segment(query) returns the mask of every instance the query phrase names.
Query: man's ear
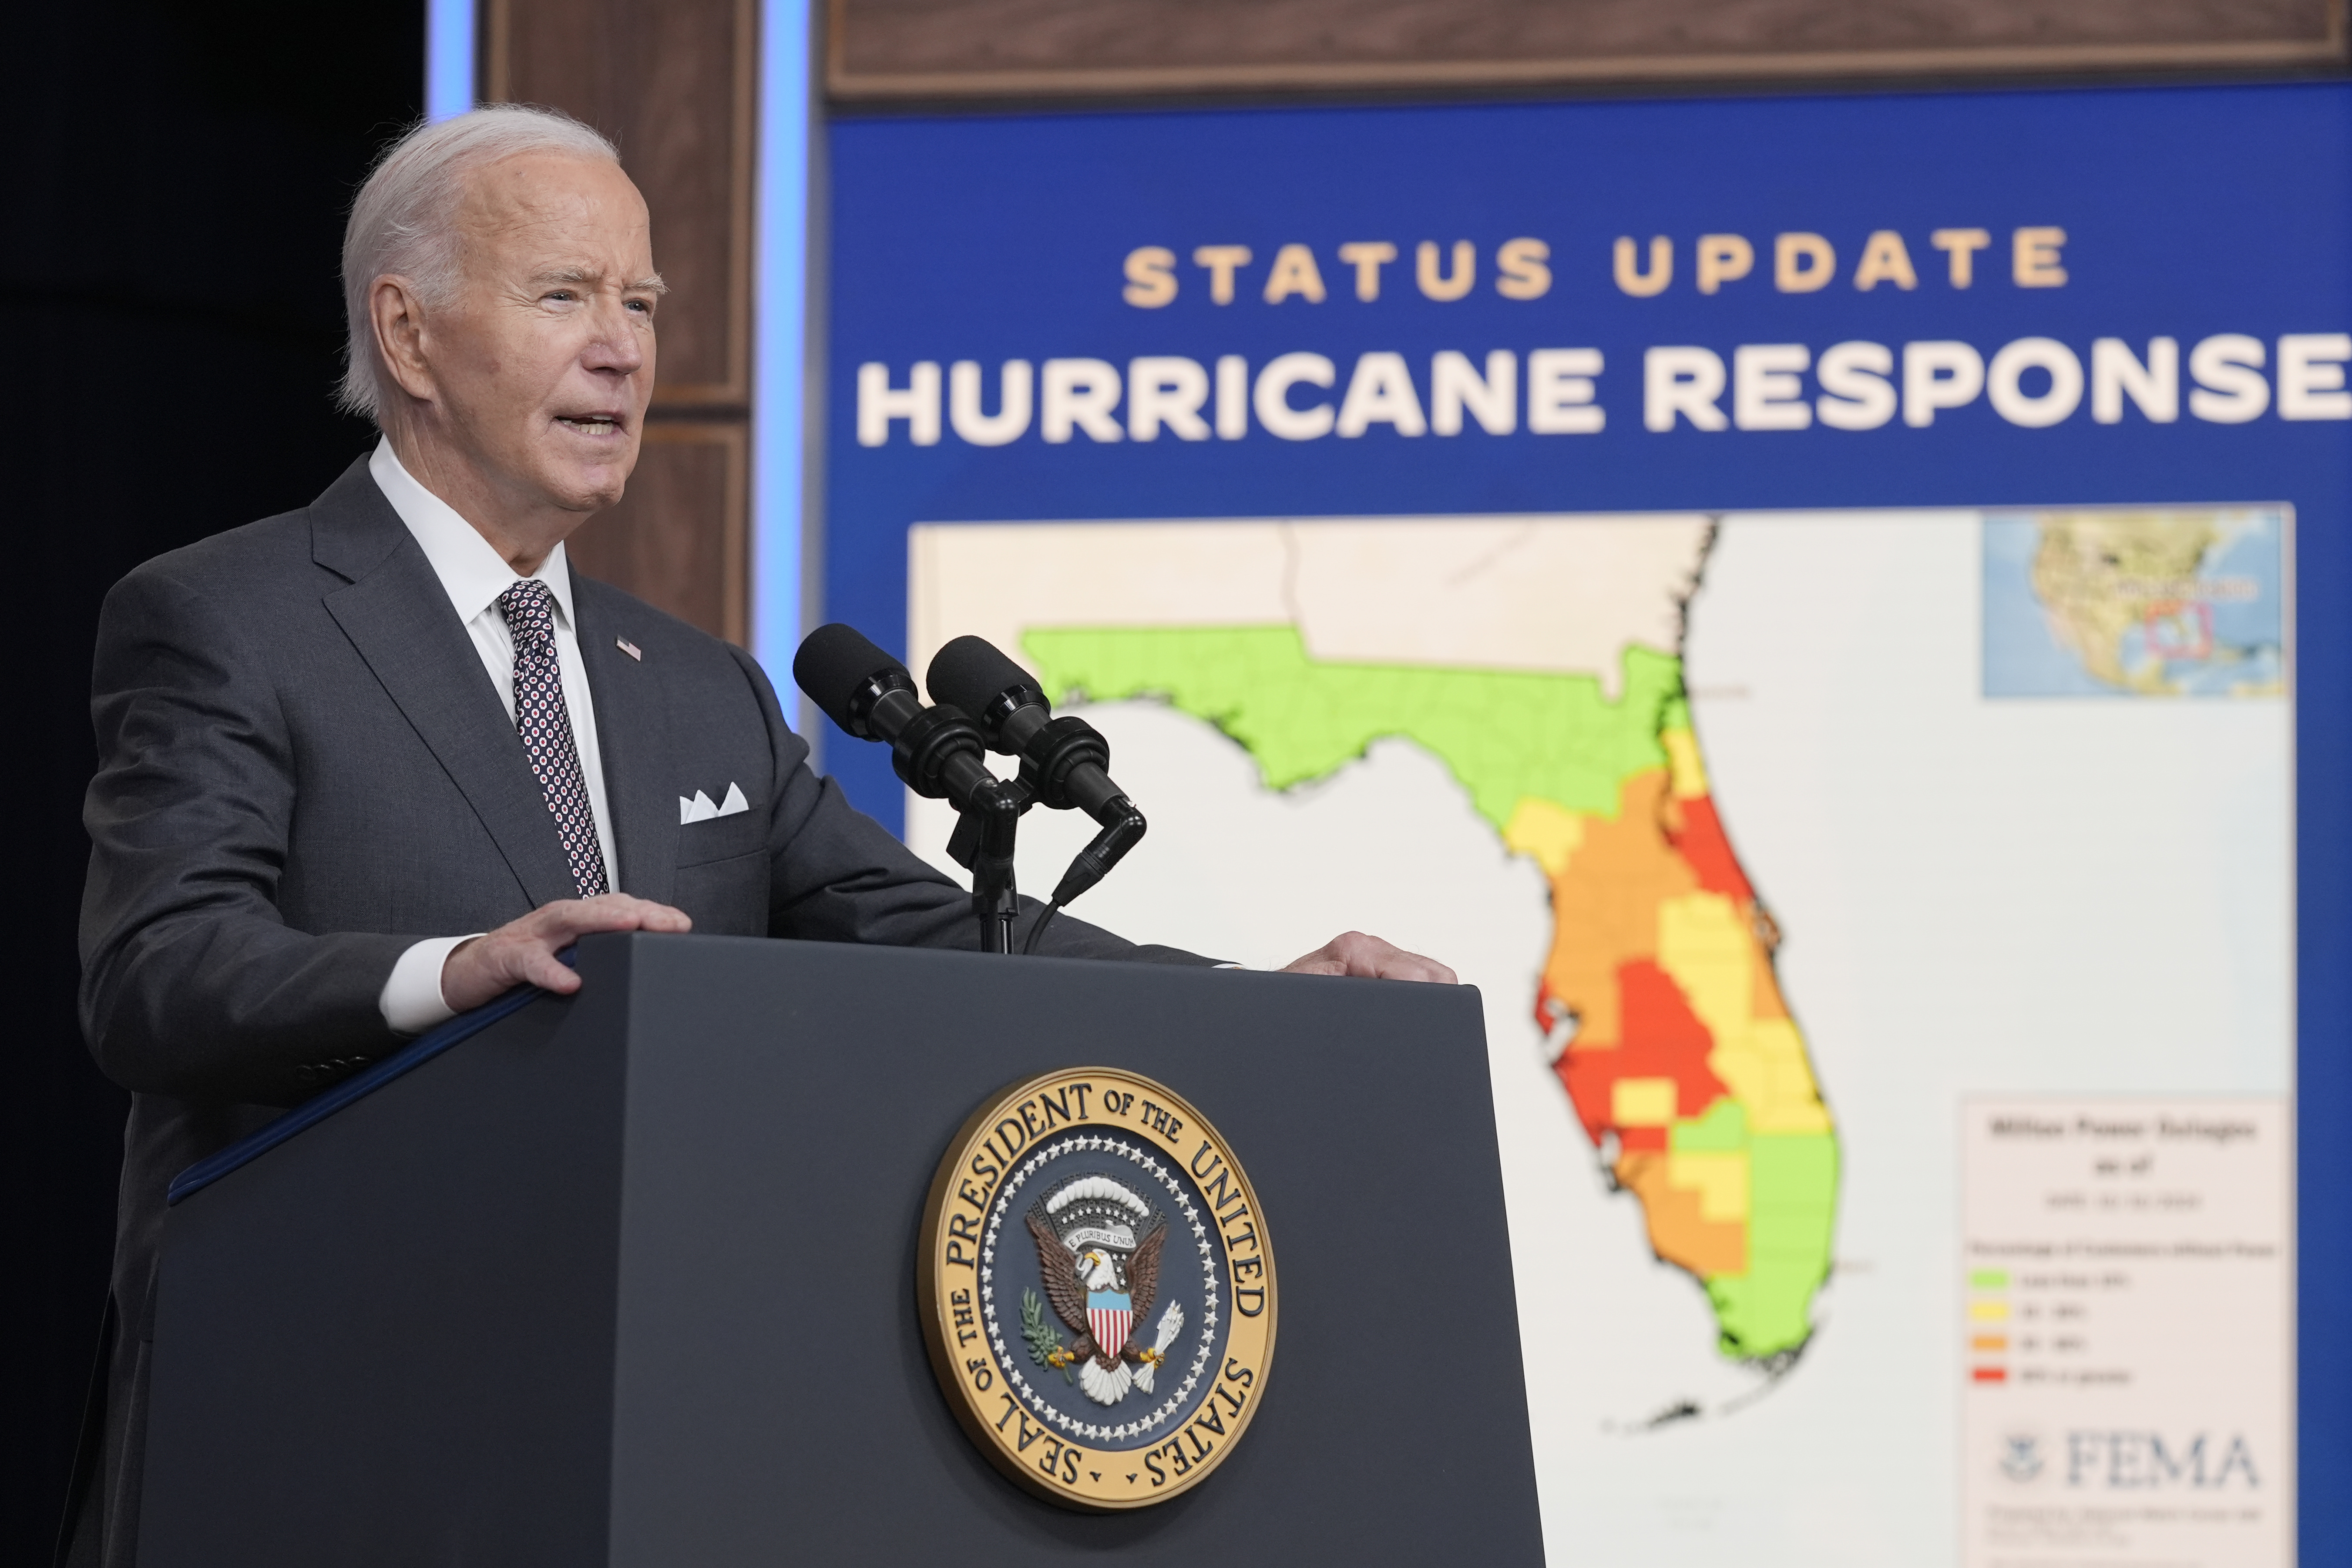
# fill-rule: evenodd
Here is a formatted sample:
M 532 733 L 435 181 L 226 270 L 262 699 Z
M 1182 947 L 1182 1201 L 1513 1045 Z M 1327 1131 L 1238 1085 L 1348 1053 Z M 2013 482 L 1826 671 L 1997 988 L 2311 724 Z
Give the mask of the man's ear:
M 392 379 L 413 398 L 430 402 L 436 387 L 427 355 L 423 307 L 406 277 L 387 274 L 373 280 L 369 296 L 370 316 L 376 349 Z

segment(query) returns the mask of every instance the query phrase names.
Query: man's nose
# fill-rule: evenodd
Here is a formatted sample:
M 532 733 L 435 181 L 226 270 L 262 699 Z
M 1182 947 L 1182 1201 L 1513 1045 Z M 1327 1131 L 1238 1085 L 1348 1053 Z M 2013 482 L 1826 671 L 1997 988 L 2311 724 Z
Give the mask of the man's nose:
M 599 300 L 594 315 L 596 331 L 583 358 L 587 369 L 624 376 L 633 374 L 646 364 L 646 350 L 638 323 L 625 303 L 615 299 Z

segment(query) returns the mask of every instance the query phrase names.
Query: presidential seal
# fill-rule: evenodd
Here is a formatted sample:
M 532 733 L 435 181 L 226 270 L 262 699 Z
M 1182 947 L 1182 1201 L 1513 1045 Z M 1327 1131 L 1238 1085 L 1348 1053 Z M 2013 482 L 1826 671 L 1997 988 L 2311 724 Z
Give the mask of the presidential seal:
M 1262 1211 L 1234 1152 L 1196 1109 L 1153 1080 L 1117 1069 L 1086 1067 L 1046 1074 L 992 1096 L 959 1131 L 937 1170 L 923 1219 L 917 1283 L 929 1353 L 952 1411 L 992 1462 L 1028 1490 L 1074 1510 L 1115 1510 L 1160 1503 L 1202 1482 L 1239 1440 L 1263 1396 L 1276 1326 L 1276 1274 Z

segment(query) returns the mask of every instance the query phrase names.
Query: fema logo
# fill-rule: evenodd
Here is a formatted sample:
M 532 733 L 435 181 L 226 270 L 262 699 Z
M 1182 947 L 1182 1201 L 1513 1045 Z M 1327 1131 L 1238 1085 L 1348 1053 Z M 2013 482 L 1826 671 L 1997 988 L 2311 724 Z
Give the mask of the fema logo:
M 2027 1432 L 2006 1434 L 2001 1440 L 2001 1449 L 1998 1462 L 2000 1472 L 2010 1481 L 2020 1484 L 2031 1483 L 2041 1476 L 2045 1467 L 2038 1435 Z
M 1112 1069 L 1087 1068 L 1047 1075 L 996 1096 L 966 1124 L 943 1160 L 925 1218 L 919 1286 L 932 1361 L 957 1416 L 995 1464 L 1028 1489 L 1074 1509 L 1108 1510 L 1150 1505 L 1199 1483 L 1238 1439 L 1262 1394 L 1275 1322 L 1273 1266 L 1256 1200 L 1230 1150 L 1193 1108 L 1153 1081 Z

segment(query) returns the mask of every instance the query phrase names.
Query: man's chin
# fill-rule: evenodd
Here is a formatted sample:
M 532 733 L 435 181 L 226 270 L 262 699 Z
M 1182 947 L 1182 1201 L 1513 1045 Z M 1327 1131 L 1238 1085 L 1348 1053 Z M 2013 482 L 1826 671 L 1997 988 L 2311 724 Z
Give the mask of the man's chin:
M 636 458 L 636 444 L 632 441 L 628 451 L 601 461 L 563 463 L 544 477 L 548 489 L 566 510 L 597 513 L 617 504 L 623 498 Z

